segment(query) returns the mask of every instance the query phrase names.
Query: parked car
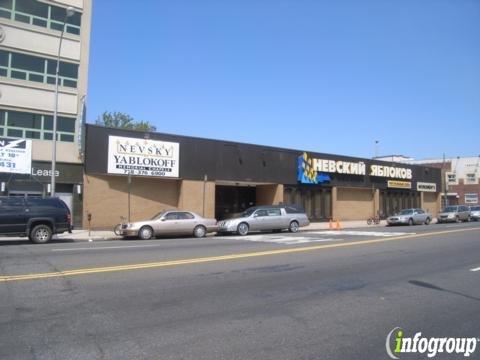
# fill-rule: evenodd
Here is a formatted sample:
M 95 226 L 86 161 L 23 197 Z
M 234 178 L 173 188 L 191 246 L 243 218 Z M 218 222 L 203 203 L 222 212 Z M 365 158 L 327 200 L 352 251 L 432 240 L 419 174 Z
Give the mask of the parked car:
M 470 209 L 470 219 L 472 220 L 479 221 L 480 219 L 480 206 L 471 206 Z
M 406 209 L 402 210 L 397 214 L 387 218 L 387 225 L 402 225 L 400 224 L 406 225 L 423 224 L 427 225 L 431 223 L 432 218 L 431 214 L 421 209 L 414 208 L 410 209 Z
M 31 242 L 39 244 L 49 242 L 54 234 L 59 234 L 67 231 L 71 232 L 73 227 L 71 223 L 72 220 L 70 211 L 67 205 L 59 198 L 15 197 L 0 197 L 0 235 L 15 236 L 28 236 Z
M 470 210 L 468 206 L 460 205 L 456 205 L 454 206 L 448 206 L 439 213 L 437 217 L 437 223 L 450 222 L 455 222 L 470 221 Z
M 240 217 L 221 221 L 219 224 L 219 233 L 236 233 L 243 236 L 254 231 L 279 231 L 287 229 L 291 232 L 297 232 L 300 227 L 309 225 L 309 220 L 303 210 L 295 206 L 281 205 L 275 206 L 259 206 L 248 208 Z
M 216 219 L 210 218 L 204 218 L 194 212 L 188 211 L 165 211 L 157 214 L 149 220 L 133 222 L 122 225 L 120 234 L 125 237 L 138 237 L 144 240 L 150 239 L 156 236 L 165 235 L 192 235 L 198 238 L 204 237 L 207 233 L 217 231 L 217 223 Z

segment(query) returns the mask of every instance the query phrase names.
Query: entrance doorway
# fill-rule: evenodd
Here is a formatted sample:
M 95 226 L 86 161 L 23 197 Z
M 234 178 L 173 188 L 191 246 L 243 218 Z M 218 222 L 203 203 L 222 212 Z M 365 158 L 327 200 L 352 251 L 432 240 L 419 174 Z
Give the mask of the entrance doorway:
M 256 205 L 256 188 L 253 186 L 227 186 L 217 185 L 215 191 L 215 219 L 220 220 L 234 217 L 239 215 L 248 208 Z
M 380 217 L 383 218 L 393 215 L 403 209 L 412 208 L 416 208 L 420 207 L 420 193 L 416 192 L 405 191 L 397 190 L 385 190 L 380 192 L 380 210 L 379 208 Z
M 74 213 L 73 210 L 73 195 L 70 193 L 57 193 L 56 196 L 65 202 L 70 211 L 73 220 Z
M 325 221 L 331 218 L 331 206 L 332 200 L 330 188 L 310 187 L 291 187 L 289 186 L 284 188 L 284 204 L 295 204 L 303 207 L 309 219 L 313 221 Z

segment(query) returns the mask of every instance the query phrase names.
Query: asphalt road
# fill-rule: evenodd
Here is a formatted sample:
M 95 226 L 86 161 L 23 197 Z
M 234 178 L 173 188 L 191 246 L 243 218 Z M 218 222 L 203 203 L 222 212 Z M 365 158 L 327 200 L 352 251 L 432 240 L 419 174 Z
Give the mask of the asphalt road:
M 385 343 L 388 332 L 400 326 L 407 337 L 421 331 L 424 337 L 480 337 L 480 223 L 365 229 L 334 232 L 323 231 L 224 237 L 165 239 L 146 241 L 105 241 L 89 243 L 64 240 L 45 245 L 32 245 L 22 240 L 0 240 L 0 359 L 273 359 L 388 359 Z M 426 359 L 427 355 L 401 354 L 400 359 Z M 436 356 L 436 358 L 466 358 L 461 355 Z M 480 358 L 480 343 L 478 349 L 470 358 Z

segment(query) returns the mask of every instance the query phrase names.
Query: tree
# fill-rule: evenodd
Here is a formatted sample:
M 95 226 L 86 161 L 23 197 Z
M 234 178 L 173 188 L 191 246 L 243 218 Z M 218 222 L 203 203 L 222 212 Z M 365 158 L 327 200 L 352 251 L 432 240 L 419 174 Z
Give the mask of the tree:
M 156 131 L 156 127 L 148 122 L 143 120 L 136 123 L 135 124 L 134 129 L 140 131 L 151 132 Z
M 129 115 L 124 113 L 118 112 L 111 112 L 105 111 L 102 115 L 97 118 L 96 123 L 97 125 L 114 128 L 119 128 L 133 130 L 150 132 L 151 131 L 156 131 L 156 127 L 147 121 L 136 121 Z

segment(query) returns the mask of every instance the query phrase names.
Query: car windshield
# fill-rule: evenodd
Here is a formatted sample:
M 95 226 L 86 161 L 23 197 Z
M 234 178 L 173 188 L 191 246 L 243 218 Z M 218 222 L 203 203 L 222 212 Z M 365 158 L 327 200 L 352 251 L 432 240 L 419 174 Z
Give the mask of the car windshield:
M 480 211 L 480 206 L 475 206 L 470 208 L 472 209 L 470 210 L 475 211 Z
M 252 207 L 247 209 L 242 213 L 242 217 L 248 217 L 252 215 L 256 209 L 257 208 Z
M 446 213 L 452 212 L 456 212 L 457 211 L 457 207 L 451 206 L 449 207 L 447 207 L 442 211 Z
M 407 210 L 403 210 L 399 212 L 399 215 L 411 215 L 413 211 L 414 210 L 408 209 Z
M 165 211 L 161 211 L 163 212 L 160 212 L 155 215 L 150 219 L 152 220 L 156 220 L 161 218 L 165 213 Z

